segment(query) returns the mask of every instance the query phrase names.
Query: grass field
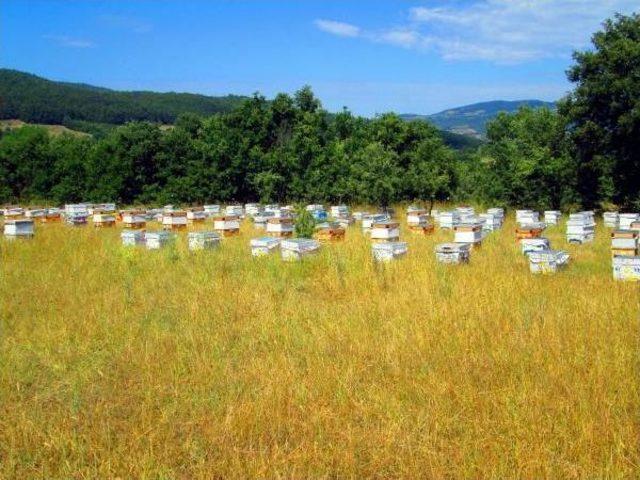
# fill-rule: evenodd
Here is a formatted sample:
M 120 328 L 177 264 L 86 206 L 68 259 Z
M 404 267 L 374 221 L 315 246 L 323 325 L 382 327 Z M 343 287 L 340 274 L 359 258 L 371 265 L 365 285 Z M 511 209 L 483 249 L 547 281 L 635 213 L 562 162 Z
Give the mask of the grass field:
M 452 233 L 440 231 L 428 238 L 402 231 L 411 248 L 406 258 L 383 267 L 372 263 L 369 241 L 353 226 L 343 243 L 325 246 L 319 256 L 300 263 L 282 263 L 278 257 L 254 259 L 249 255 L 248 240 L 257 234 L 246 221 L 241 236 L 225 240 L 218 251 L 189 254 L 184 233 L 175 248 L 157 252 L 120 247 L 119 229 L 74 228 L 61 225 L 38 225 L 33 241 L 0 241 L 0 478 L 616 478 L 640 477 L 639 285 L 612 281 L 607 231 L 599 224 L 595 244 L 575 247 L 564 243 L 564 225 L 546 231 L 554 247 L 567 249 L 573 257 L 567 269 L 553 276 L 533 276 L 514 241 L 512 216 L 501 231 L 488 237 L 467 266 L 442 266 L 435 263 L 434 244 L 452 239 Z

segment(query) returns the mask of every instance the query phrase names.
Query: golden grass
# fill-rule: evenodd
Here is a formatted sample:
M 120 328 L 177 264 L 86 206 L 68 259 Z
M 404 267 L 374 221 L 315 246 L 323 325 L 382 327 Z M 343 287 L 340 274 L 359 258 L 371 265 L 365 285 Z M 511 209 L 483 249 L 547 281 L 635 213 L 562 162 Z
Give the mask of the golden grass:
M 533 276 L 514 241 L 514 222 L 510 217 L 503 230 L 489 237 L 467 266 L 440 266 L 434 261 L 434 244 L 453 239 L 445 230 L 429 238 L 402 231 L 411 248 L 406 259 L 381 267 L 371 261 L 370 244 L 357 227 L 349 228 L 345 242 L 324 246 L 321 255 L 298 264 L 283 263 L 278 257 L 254 259 L 249 255 L 248 239 L 257 235 L 246 221 L 239 237 L 226 239 L 218 251 L 189 254 L 184 232 L 175 248 L 157 252 L 120 247 L 119 229 L 74 228 L 63 225 L 39 225 L 34 241 L 0 241 L 0 478 L 631 478 L 639 476 L 639 285 L 612 281 L 607 231 L 599 224 L 595 244 L 567 247 L 561 226 L 547 230 L 553 246 L 571 251 L 570 267 L 554 276 Z

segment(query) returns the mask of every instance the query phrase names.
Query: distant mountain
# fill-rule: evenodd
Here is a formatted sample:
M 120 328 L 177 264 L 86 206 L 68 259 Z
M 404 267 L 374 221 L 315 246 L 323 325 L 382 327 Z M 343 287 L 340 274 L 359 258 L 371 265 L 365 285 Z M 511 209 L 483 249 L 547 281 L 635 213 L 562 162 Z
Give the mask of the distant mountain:
M 0 69 L 0 119 L 15 119 L 30 123 L 49 124 L 64 124 L 72 121 L 105 124 L 120 124 L 133 120 L 145 120 L 163 123 L 172 123 L 180 113 L 190 112 L 205 115 L 230 111 L 247 97 L 230 95 L 222 97 L 217 97 L 184 93 L 162 93 L 143 91 L 117 91 L 91 85 L 52 81 L 27 73 L 6 69 Z
M 518 110 L 522 106 L 529 106 L 533 108 L 539 108 L 544 107 L 555 109 L 556 107 L 555 103 L 536 100 L 521 100 L 519 101 L 493 101 L 473 104 L 446 110 L 432 115 L 404 114 L 400 116 L 406 120 L 427 120 L 431 122 L 439 128 L 445 131 L 479 138 L 484 138 L 486 131 L 486 123 L 491 120 L 500 112 L 512 113 Z

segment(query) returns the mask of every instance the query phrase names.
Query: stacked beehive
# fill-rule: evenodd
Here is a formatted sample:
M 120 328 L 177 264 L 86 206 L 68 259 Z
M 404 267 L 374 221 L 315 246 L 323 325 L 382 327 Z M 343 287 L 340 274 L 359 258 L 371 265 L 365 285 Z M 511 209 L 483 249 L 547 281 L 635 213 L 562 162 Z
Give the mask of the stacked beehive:
M 537 238 L 527 238 L 520 240 L 520 244 L 523 255 L 527 255 L 532 252 L 538 252 L 548 250 L 550 249 L 549 239 L 542 237 Z
M 207 204 L 209 205 L 204 205 L 204 211 L 207 217 L 211 217 L 220 213 L 220 205 L 216 204 Z
M 253 217 L 253 216 L 261 214 L 264 210 L 262 206 L 260 204 L 256 203 L 247 203 L 244 207 L 244 211 L 245 211 L 247 216 Z
M 240 219 L 244 218 L 245 213 L 242 205 L 228 205 L 225 209 L 225 215 L 230 216 L 234 216 Z
M 89 214 L 88 208 L 90 207 L 90 204 L 82 203 L 80 204 L 69 204 L 65 205 L 64 213 L 66 222 L 72 225 L 77 226 L 86 225 Z
M 325 210 L 323 205 L 319 204 L 311 204 L 306 206 L 306 210 L 311 213 L 311 214 L 316 221 L 323 221 L 327 220 L 328 216 Z
M 611 233 L 611 243 L 612 257 L 619 256 L 632 257 L 638 255 L 638 239 L 639 235 L 638 232 L 631 230 L 616 230 Z
M 206 231 L 199 231 L 195 232 L 188 232 L 188 247 L 190 251 L 205 250 L 216 248 L 219 244 L 220 240 L 220 236 L 216 232 Z
M 145 238 L 145 230 L 123 230 L 121 233 L 121 240 L 123 246 L 135 246 L 145 244 L 146 239 Z
M 144 229 L 146 225 L 147 218 L 145 212 L 141 210 L 128 210 L 126 211 L 122 211 L 120 215 L 123 223 L 124 227 L 130 229 Z
M 207 217 L 203 207 L 194 207 L 196 208 L 191 208 L 187 210 L 186 214 L 187 218 L 187 222 L 191 224 L 204 223 Z
M 362 220 L 362 227 L 363 233 L 370 235 L 373 224 L 381 222 L 390 221 L 390 217 L 385 214 L 371 214 L 369 215 L 365 215 Z
M 406 255 L 408 251 L 408 246 L 406 242 L 390 242 L 386 243 L 376 243 L 372 244 L 372 252 L 373 256 L 376 261 L 387 262 L 400 258 Z
M 519 224 L 516 228 L 516 240 L 519 241 L 523 239 L 535 238 L 539 238 L 546 227 L 546 224 L 539 222 L 524 224 Z
M 525 225 L 539 223 L 540 221 L 538 212 L 531 210 L 516 210 L 516 223 L 520 225 Z
M 187 214 L 185 211 L 175 210 L 172 209 L 171 211 L 164 211 L 162 218 L 162 226 L 164 230 L 172 231 L 179 230 L 183 230 L 187 228 L 188 221 L 187 218 Z
M 440 228 L 445 229 L 454 229 L 454 227 L 460 223 L 460 214 L 456 211 L 445 211 L 439 213 L 438 220 Z
M 595 236 L 595 224 L 592 212 L 579 212 L 581 213 L 571 214 L 566 225 L 566 237 L 568 242 L 571 243 L 581 244 L 593 241 Z
M 272 217 L 267 220 L 266 229 L 266 233 L 270 236 L 284 238 L 292 236 L 294 231 L 294 222 L 292 217 L 288 216 L 283 216 L 279 217 Z
M 542 274 L 555 273 L 560 268 L 566 265 L 569 260 L 569 256 L 565 251 L 547 250 L 541 250 L 543 251 L 531 252 L 528 254 L 529 260 L 529 264 L 531 273 L 544 273 Z
M 219 215 L 214 218 L 214 230 L 220 234 L 224 237 L 228 237 L 233 236 L 239 234 L 240 226 L 240 221 L 238 216 L 234 215 Z
M 454 227 L 454 243 L 468 243 L 472 248 L 476 248 L 480 247 L 483 237 L 482 223 L 474 221 L 460 223 Z
M 175 238 L 174 234 L 168 231 L 155 231 L 153 232 L 146 232 L 145 236 L 145 240 L 146 248 L 150 250 L 156 250 L 161 249 L 166 246 L 173 242 Z
M 408 211 L 407 216 L 407 223 L 409 230 L 415 233 L 425 234 L 429 234 L 433 233 L 434 229 L 433 224 L 429 221 L 429 217 L 426 210 L 419 209 L 416 209 Z
M 295 239 L 290 239 L 282 240 L 280 246 L 282 259 L 286 261 L 297 261 L 314 254 L 318 252 L 320 248 L 320 244 L 318 241 L 311 239 L 297 238 Z
M 436 258 L 439 263 L 450 264 L 468 263 L 470 256 L 471 245 L 467 243 L 443 243 L 437 245 L 435 250 Z
M 631 230 L 631 224 L 635 222 L 640 218 L 640 214 L 634 213 L 621 213 L 618 217 L 619 225 L 619 229 L 624 230 Z
M 478 215 L 479 219 L 483 221 L 483 230 L 488 233 L 493 232 L 501 228 L 503 220 L 503 217 L 496 214 L 497 213 L 487 211 L 487 213 L 482 214 Z
M 559 222 L 561 217 L 561 212 L 557 210 L 546 210 L 544 213 L 544 222 L 548 225 L 558 225 Z
M 115 225 L 116 221 L 116 217 L 113 211 L 100 210 L 94 207 L 92 219 L 94 227 L 102 228 L 105 227 L 111 227 Z
M 330 241 L 339 241 L 344 239 L 346 230 L 341 226 L 339 222 L 323 222 L 316 225 L 314 237 L 318 240 L 327 242 Z
M 618 216 L 618 212 L 610 211 L 603 213 L 603 220 L 605 227 L 612 228 L 618 228 L 619 222 Z
M 395 242 L 399 241 L 400 233 L 399 223 L 391 220 L 387 220 L 385 221 L 373 222 L 371 228 L 371 239 L 376 242 Z
M 5 220 L 4 227 L 4 232 L 5 236 L 12 238 L 19 237 L 32 237 L 34 234 L 34 223 L 33 219 L 23 218 L 12 218 L 11 216 Z
M 260 238 L 252 239 L 250 241 L 251 252 L 252 256 L 264 256 L 269 255 L 277 251 L 280 246 L 281 241 L 279 238 L 267 237 Z

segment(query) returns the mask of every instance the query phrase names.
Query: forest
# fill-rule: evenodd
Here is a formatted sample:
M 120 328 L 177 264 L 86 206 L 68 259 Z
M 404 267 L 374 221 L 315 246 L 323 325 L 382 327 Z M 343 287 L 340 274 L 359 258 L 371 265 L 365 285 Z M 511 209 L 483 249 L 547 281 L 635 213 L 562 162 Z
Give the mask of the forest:
M 573 87 L 556 110 L 523 108 L 515 114 L 501 114 L 487 126 L 487 141 L 476 148 L 455 150 L 446 145 L 439 130 L 425 121 L 403 121 L 397 114 L 387 113 L 368 120 L 346 110 L 329 114 L 307 85 L 292 95 L 280 94 L 269 101 L 258 93 L 214 114 L 198 111 L 173 117 L 135 120 L 95 137 L 51 136 L 43 129 L 33 126 L 2 132 L 0 139 L 0 202 L 27 202 L 116 201 L 122 204 L 194 203 L 244 201 L 282 202 L 308 200 L 385 205 L 406 200 L 479 202 L 486 205 L 572 210 L 580 208 L 640 208 L 640 44 L 640 15 L 610 18 L 592 37 L 593 48 L 575 53 L 573 65 L 566 74 Z M 174 123 L 170 129 L 159 125 L 166 120 Z

